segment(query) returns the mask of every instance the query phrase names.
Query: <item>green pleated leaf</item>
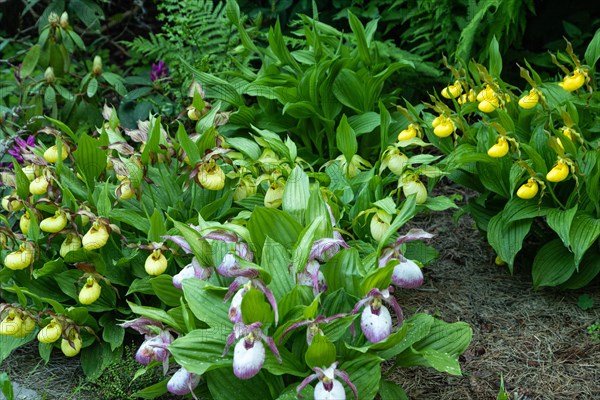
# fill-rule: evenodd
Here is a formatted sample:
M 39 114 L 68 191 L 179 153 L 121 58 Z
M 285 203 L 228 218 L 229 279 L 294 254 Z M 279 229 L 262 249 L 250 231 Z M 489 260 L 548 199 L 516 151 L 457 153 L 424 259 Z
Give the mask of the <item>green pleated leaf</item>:
M 535 289 L 541 286 L 556 286 L 567 281 L 576 270 L 573 254 L 569 251 L 559 239 L 555 239 L 542 247 L 537 253 L 533 263 L 532 270 L 533 284 Z
M 92 78 L 88 83 L 86 91 L 87 96 L 91 98 L 92 97 L 95 95 L 98 89 L 98 82 L 96 78 Z
M 499 45 L 498 41 L 495 36 L 494 36 L 490 42 L 489 47 L 489 71 L 492 76 L 499 79 L 502 69 L 502 58 L 500 52 Z
M 162 213 L 159 209 L 155 209 L 154 212 L 150 218 L 150 228 L 148 232 L 148 240 L 151 242 L 155 242 L 159 243 L 163 241 L 161 236 L 166 235 L 167 230 L 166 227 L 164 217 Z
M 154 294 L 162 301 L 167 305 L 171 307 L 175 307 L 180 305 L 180 299 L 182 295 L 181 291 L 173 286 L 172 277 L 168 275 L 164 274 L 163 275 L 157 276 L 149 280 L 151 286 Z
M 296 166 L 289 177 L 285 185 L 282 202 L 282 208 L 296 219 L 300 223 L 304 223 L 304 215 L 308 206 L 309 196 L 309 179 L 307 174 L 298 166 Z
M 176 362 L 190 372 L 202 375 L 207 371 L 232 366 L 233 348 L 229 351 L 227 355 L 223 356 L 226 342 L 226 338 L 229 333 L 221 327 L 218 329 L 198 329 L 188 333 L 188 334 L 175 340 L 169 345 L 169 349 Z
M 272 279 L 269 285 L 270 288 L 277 299 L 281 299 L 285 294 L 290 292 L 295 285 L 293 276 L 288 270 L 290 262 L 290 257 L 288 252 L 284 246 L 267 236 L 263 249 L 261 260 L 261 267 L 270 273 Z
M 600 272 L 600 252 L 597 247 L 594 246 L 588 250 L 579 265 L 578 270 L 574 272 L 572 276 L 561 286 L 568 289 L 578 289 L 588 285 Z
M 571 229 L 569 235 L 569 239 L 574 256 L 575 267 L 577 267 L 588 248 L 597 240 L 600 235 L 600 221 L 587 214 L 577 213 L 574 218 L 571 225 Z
M 89 187 L 94 187 L 94 180 L 105 170 L 107 161 L 107 156 L 106 152 L 99 148 L 107 143 L 103 143 L 98 139 L 94 139 L 85 133 L 84 133 L 79 137 L 77 149 L 73 154 L 79 172 L 84 176 Z
M 178 330 L 182 330 L 182 329 L 174 318 L 168 314 L 164 310 L 152 307 L 138 305 L 129 301 L 128 302 L 129 306 L 134 313 L 163 323 L 168 325 Z M 193 281 L 189 279 L 184 281 L 185 282 Z
M 337 147 L 343 154 L 346 160 L 346 162 L 350 163 L 353 156 L 358 152 L 358 146 L 355 132 L 349 124 L 346 116 L 344 114 L 337 128 L 336 133 L 336 143 Z
M 297 271 L 302 271 L 307 263 L 313 243 L 315 238 L 315 234 L 322 222 L 323 217 L 322 216 L 317 219 L 312 221 L 310 225 L 305 228 L 300 234 L 297 242 L 294 247 L 292 254 L 292 261 Z
M 571 226 L 574 218 L 577 212 L 577 204 L 572 208 L 567 210 L 553 209 L 548 210 L 546 220 L 550 228 L 554 230 L 558 235 L 566 247 L 570 249 L 570 236 Z
M 600 29 L 598 29 L 595 34 L 593 38 L 589 44 L 586 50 L 584 57 L 586 64 L 593 69 L 597 61 L 600 57 Z
M 178 221 L 173 221 L 174 226 L 188 243 L 194 255 L 203 266 L 213 266 L 212 251 L 212 247 L 206 240 L 202 239 L 201 234 L 189 226 Z
M 546 215 L 548 210 L 544 208 L 540 208 L 536 202 L 522 199 L 514 197 L 508 201 L 502 212 L 502 218 L 508 223 L 520 220 L 533 218 Z
M 351 29 L 353 31 L 357 46 L 359 56 L 362 62 L 369 65 L 371 61 L 371 58 L 364 27 L 358 18 L 348 10 L 347 12 Z
M 205 378 L 207 382 L 209 390 L 213 400 L 255 400 L 259 399 L 270 400 L 273 398 L 270 394 L 270 389 L 267 380 L 272 384 L 275 379 L 273 376 L 266 376 L 262 373 L 248 380 L 242 380 L 236 377 L 233 373 L 232 368 L 221 368 L 211 370 L 206 373 Z
M 256 207 L 253 211 L 247 226 L 251 236 L 252 242 L 259 253 L 261 252 L 267 237 L 270 237 L 288 249 L 292 247 L 296 242 L 302 229 L 302 225 L 297 222 L 294 218 L 284 211 L 262 207 Z
M 523 219 L 511 222 L 507 222 L 503 217 L 503 213 L 500 213 L 490 219 L 487 229 L 488 229 L 487 235 L 488 241 L 494 249 L 499 257 L 508 264 L 510 271 L 512 272 L 514 263 L 514 259 L 516 255 L 522 248 L 524 238 L 526 237 L 531 227 L 532 219 Z
M 167 391 L 167 384 L 171 377 L 163 380 L 153 385 L 147 387 L 130 395 L 134 398 L 151 399 L 164 395 Z
M 362 298 L 362 292 L 360 288 L 360 280 L 361 282 L 360 272 L 362 268 L 360 257 L 356 248 L 350 248 L 348 249 L 343 249 L 334 256 L 334 257 L 320 268 L 323 273 L 328 286 L 328 293 L 332 293 L 339 289 L 344 289 L 349 293 Z
M 351 127 L 354 131 L 357 136 L 372 132 L 374 130 L 380 125 L 381 121 L 380 115 L 374 112 L 370 111 L 363 114 L 357 115 L 353 115 L 348 118 L 348 122 Z
M 312 369 L 315 367 L 326 368 L 332 364 L 336 359 L 336 347 L 326 336 L 319 334 L 315 335 L 311 344 L 308 348 L 305 354 L 305 363 Z
M 408 400 L 408 397 L 406 393 L 403 388 L 395 383 L 382 379 L 380 383 L 379 393 L 382 400 Z
M 318 185 L 314 185 L 311 190 L 305 217 L 306 221 L 313 221 L 321 218 L 321 222 L 315 234 L 315 239 L 326 238 L 331 238 L 333 235 L 333 228 L 329 212 Z
M 224 293 L 213 290 L 207 282 L 197 279 L 184 279 L 182 286 L 184 295 L 190 309 L 199 320 L 204 322 L 213 328 L 226 329 L 233 326 L 229 319 L 229 302 L 223 302 Z
M 356 386 L 358 393 L 359 400 L 372 400 L 377 394 L 381 377 L 381 362 L 384 360 L 372 354 L 364 354 L 358 358 L 342 363 L 338 368 L 345 371 L 349 374 L 351 382 Z M 345 385 L 347 399 L 354 398 L 351 390 Z

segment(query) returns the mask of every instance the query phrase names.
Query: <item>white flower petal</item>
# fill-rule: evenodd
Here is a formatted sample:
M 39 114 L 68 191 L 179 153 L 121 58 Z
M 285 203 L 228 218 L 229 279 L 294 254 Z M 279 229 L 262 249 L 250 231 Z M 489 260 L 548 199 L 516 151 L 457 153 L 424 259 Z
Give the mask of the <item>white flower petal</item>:
M 233 371 L 236 376 L 241 379 L 249 379 L 255 376 L 259 372 L 263 365 L 265 357 L 265 348 L 261 341 L 255 341 L 251 347 L 247 346 L 245 339 L 241 339 L 235 346 L 233 360 Z
M 373 313 L 370 306 L 366 305 L 361 315 L 361 328 L 365 336 L 370 342 L 375 343 L 379 342 L 387 338 L 391 334 L 392 326 L 392 321 L 391 316 L 388 310 L 385 306 L 381 306 L 378 311 L 378 315 Z
M 346 396 L 345 391 L 342 384 L 336 380 L 332 380 L 332 387 L 330 391 L 326 391 L 324 384 L 320 381 L 316 386 L 314 392 L 314 400 L 345 400 Z
M 392 274 L 392 283 L 397 286 L 403 288 L 415 288 L 421 286 L 423 283 L 423 274 L 421 269 L 416 263 L 411 260 L 406 259 L 396 266 Z

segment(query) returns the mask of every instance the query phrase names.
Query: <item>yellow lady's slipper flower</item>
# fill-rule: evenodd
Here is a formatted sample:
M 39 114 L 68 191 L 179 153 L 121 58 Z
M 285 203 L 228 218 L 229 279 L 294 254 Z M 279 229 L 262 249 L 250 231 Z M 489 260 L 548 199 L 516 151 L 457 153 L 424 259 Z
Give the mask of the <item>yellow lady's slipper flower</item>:
M 560 182 L 566 179 L 569 173 L 569 166 L 563 160 L 559 160 L 553 168 L 547 173 L 546 178 L 549 182 Z
M 373 216 L 370 223 L 370 229 L 371 235 L 375 241 L 380 242 L 384 235 L 391 225 L 392 217 L 390 214 L 383 210 L 379 209 Z
M 493 100 L 489 100 L 485 99 L 478 104 L 478 109 L 483 112 L 486 113 L 491 113 L 499 107 L 499 103 L 497 99 Z
M 58 149 L 56 145 L 53 145 L 46 150 L 43 155 L 44 159 L 49 163 L 55 163 L 57 162 L 59 157 L 58 153 Z M 65 160 L 69 154 L 69 150 L 65 143 L 62 143 L 61 160 Z
M 35 178 L 30 182 L 29 186 L 29 190 L 31 194 L 37 195 L 41 195 L 46 194 L 48 185 L 49 185 L 48 180 L 47 180 L 45 175 L 42 175 Z
M 75 233 L 69 233 L 64 240 L 61 245 L 59 252 L 60 256 L 64 258 L 69 252 L 76 251 L 82 247 L 82 242 L 80 237 Z
M 435 118 L 434 119 L 431 124 L 433 128 L 435 128 L 439 125 L 444 121 L 445 121 L 446 117 L 444 115 L 440 115 Z
M 404 154 L 397 148 L 391 145 L 384 153 L 382 158 L 380 170 L 382 171 L 386 168 L 389 168 L 391 172 L 400 177 L 405 167 L 408 165 L 408 157 Z
M 161 250 L 157 249 L 152 252 L 152 254 L 148 256 L 145 262 L 145 270 L 149 275 L 156 276 L 160 275 L 166 271 L 168 263 L 166 258 Z
M 78 297 L 81 304 L 85 305 L 89 305 L 93 303 L 100 297 L 101 293 L 101 287 L 98 283 L 92 276 L 87 278 L 86 283 L 81 290 Z
M 408 140 L 413 138 L 417 136 L 418 131 L 414 124 L 409 124 L 407 128 L 399 133 L 398 136 L 398 141 Z
M 534 88 L 530 90 L 528 95 L 524 96 L 520 99 L 518 103 L 521 108 L 526 109 L 531 109 L 535 107 L 538 103 L 539 101 L 539 94 L 538 90 Z
M 254 195 L 257 191 L 257 187 L 253 177 L 248 175 L 241 178 L 238 184 L 235 189 L 233 197 L 234 201 L 240 201 L 246 198 Z
M 82 238 L 82 246 L 87 250 L 93 250 L 98 249 L 102 247 L 107 243 L 109 236 L 108 230 L 106 226 L 96 221 L 88 231 Z
M 20 230 L 23 235 L 27 235 L 28 232 L 31 224 L 30 216 L 29 215 L 29 211 L 26 211 L 21 217 L 19 223 Z
M 70 341 L 63 338 L 61 341 L 61 350 L 66 357 L 72 357 L 77 355 L 80 351 L 82 346 L 82 342 L 81 338 L 79 334 L 75 332 L 74 334 L 70 335 Z
M 416 204 L 422 204 L 426 202 L 428 195 L 427 190 L 424 184 L 420 180 L 416 179 L 408 179 L 403 182 L 402 186 L 403 194 L 407 197 L 413 194 L 417 195 L 416 196 Z
M 434 129 L 434 134 L 437 136 L 442 138 L 450 136 L 456 129 L 456 127 L 454 123 L 450 118 L 444 117 L 444 119 L 437 124 Z
M 477 94 L 476 99 L 479 103 L 480 102 L 487 99 L 491 99 L 495 97 L 496 97 L 495 91 L 488 85 L 486 85 L 486 87 Z
M 468 93 L 463 94 L 458 98 L 457 102 L 461 105 L 471 102 L 475 102 L 476 100 L 476 95 L 473 89 L 470 89 Z
M 517 191 L 517 196 L 522 199 L 526 200 L 531 199 L 536 196 L 539 190 L 539 186 L 537 182 L 534 178 L 530 178 L 525 184 L 521 185 Z
M 22 319 L 22 323 L 20 327 L 16 333 L 13 336 L 17 338 L 22 338 L 27 336 L 35 329 L 36 325 L 35 320 L 29 316 L 27 315 Z
M 52 321 L 38 332 L 37 338 L 39 342 L 44 343 L 53 343 L 61 337 L 62 331 L 62 327 L 59 321 L 54 318 Z
M 53 217 L 46 218 L 40 222 L 40 229 L 45 232 L 51 233 L 55 233 L 59 232 L 65 228 L 68 222 L 66 214 L 62 211 L 58 210 Z
M 225 174 L 221 167 L 213 160 L 201 164 L 198 169 L 197 174 L 195 177 L 197 182 L 204 188 L 210 190 L 220 190 L 224 188 L 225 182 Z
M 442 90 L 441 93 L 442 96 L 448 99 L 450 99 L 458 97 L 462 92 L 462 87 L 461 83 L 457 79 L 453 84 L 449 85 Z
M 135 195 L 135 190 L 134 190 L 131 182 L 129 178 L 125 178 L 123 179 L 122 179 L 120 184 L 115 190 L 115 196 L 120 200 L 124 201 L 133 198 Z
M 34 257 L 34 252 L 32 248 L 28 245 L 26 243 L 22 243 L 17 251 L 12 252 L 7 255 L 4 260 L 4 264 L 8 269 L 15 270 L 21 270 L 26 268 L 30 266 L 33 261 Z
M 263 203 L 265 207 L 270 208 L 277 208 L 282 205 L 283 193 L 285 188 L 285 184 L 280 181 L 275 181 L 270 185 L 265 194 Z
M 577 68 L 572 75 L 566 76 L 559 84 L 563 89 L 569 92 L 575 91 L 583 86 L 586 80 L 587 76 L 586 72 L 579 68 Z
M 499 158 L 503 157 L 507 154 L 509 150 L 509 146 L 508 142 L 505 137 L 501 136 L 497 139 L 497 143 L 492 146 L 488 151 L 487 154 L 491 157 L 495 158 Z
M 573 141 L 573 135 L 575 131 L 572 129 L 568 127 L 563 127 L 562 129 L 562 133 L 572 141 Z M 561 138 L 556 138 L 558 144 L 564 151 L 564 147 L 560 139 Z
M 193 121 L 197 121 L 199 120 L 201 115 L 200 114 L 193 106 L 189 106 L 187 110 L 187 115 L 189 119 Z
M 23 207 L 23 205 L 19 198 L 15 195 L 17 194 L 14 194 L 3 197 L 1 203 L 4 210 L 11 212 L 15 212 L 21 210 Z M 11 201 L 10 198 L 14 198 Z
M 21 330 L 22 324 L 22 319 L 19 314 L 12 309 L 8 314 L 0 323 L 0 335 L 13 336 L 17 334 Z
M 34 164 L 28 164 L 22 168 L 22 170 L 25 174 L 27 177 L 29 181 L 31 181 L 35 179 L 35 172 L 37 168 L 36 167 Z

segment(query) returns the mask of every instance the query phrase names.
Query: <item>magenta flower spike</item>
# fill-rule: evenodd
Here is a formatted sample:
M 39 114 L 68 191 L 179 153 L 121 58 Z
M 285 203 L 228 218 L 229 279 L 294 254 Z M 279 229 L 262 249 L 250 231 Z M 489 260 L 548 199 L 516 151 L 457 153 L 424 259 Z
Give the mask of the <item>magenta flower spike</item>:
M 264 334 L 262 330 L 262 322 L 256 322 L 247 326 L 243 322 L 239 322 L 234 325 L 232 333 L 228 336 L 226 346 L 224 350 L 223 357 L 227 354 L 230 347 L 238 339 L 234 349 L 233 364 L 233 370 L 235 375 L 240 379 L 249 379 L 257 375 L 264 363 L 265 357 L 265 348 L 262 342 L 266 342 L 269 348 L 276 357 L 280 364 L 282 359 L 272 338 Z
M 351 382 L 348 374 L 344 371 L 337 369 L 338 362 L 334 362 L 332 365 L 325 369 L 316 367 L 312 369 L 316 372 L 310 375 L 302 381 L 295 391 L 297 391 L 297 395 L 300 399 L 300 392 L 311 382 L 316 379 L 319 379 L 314 391 L 314 400 L 345 400 L 346 398 L 345 391 L 341 382 L 334 378 L 339 377 L 352 391 L 356 400 L 358 400 L 358 393 L 355 385 Z

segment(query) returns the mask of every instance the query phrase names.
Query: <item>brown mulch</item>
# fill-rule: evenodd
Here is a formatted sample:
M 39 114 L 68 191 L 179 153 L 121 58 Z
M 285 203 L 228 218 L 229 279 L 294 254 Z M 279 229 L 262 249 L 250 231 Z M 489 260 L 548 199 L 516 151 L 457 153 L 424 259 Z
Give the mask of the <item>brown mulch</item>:
M 586 328 L 600 319 L 600 294 L 598 283 L 578 291 L 562 291 L 550 288 L 533 291 L 529 270 L 515 266 L 515 274 L 511 276 L 507 267 L 499 267 L 494 264 L 495 255 L 469 216 L 462 216 L 456 225 L 450 211 L 416 219 L 414 224 L 437 235 L 430 243 L 440 252 L 440 258 L 431 264 L 427 270 L 425 285 L 419 290 L 400 292 L 398 297 L 406 313 L 427 312 L 449 322 L 464 321 L 470 324 L 473 330 L 473 341 L 460 360 L 463 376 L 457 377 L 441 373 L 429 368 L 420 367 L 393 371 L 392 378 L 404 387 L 410 399 L 497 399 L 502 374 L 507 392 L 516 400 L 600 399 L 600 341 L 589 335 Z M 586 292 L 594 298 L 596 306 L 585 312 L 577 306 L 578 296 Z

